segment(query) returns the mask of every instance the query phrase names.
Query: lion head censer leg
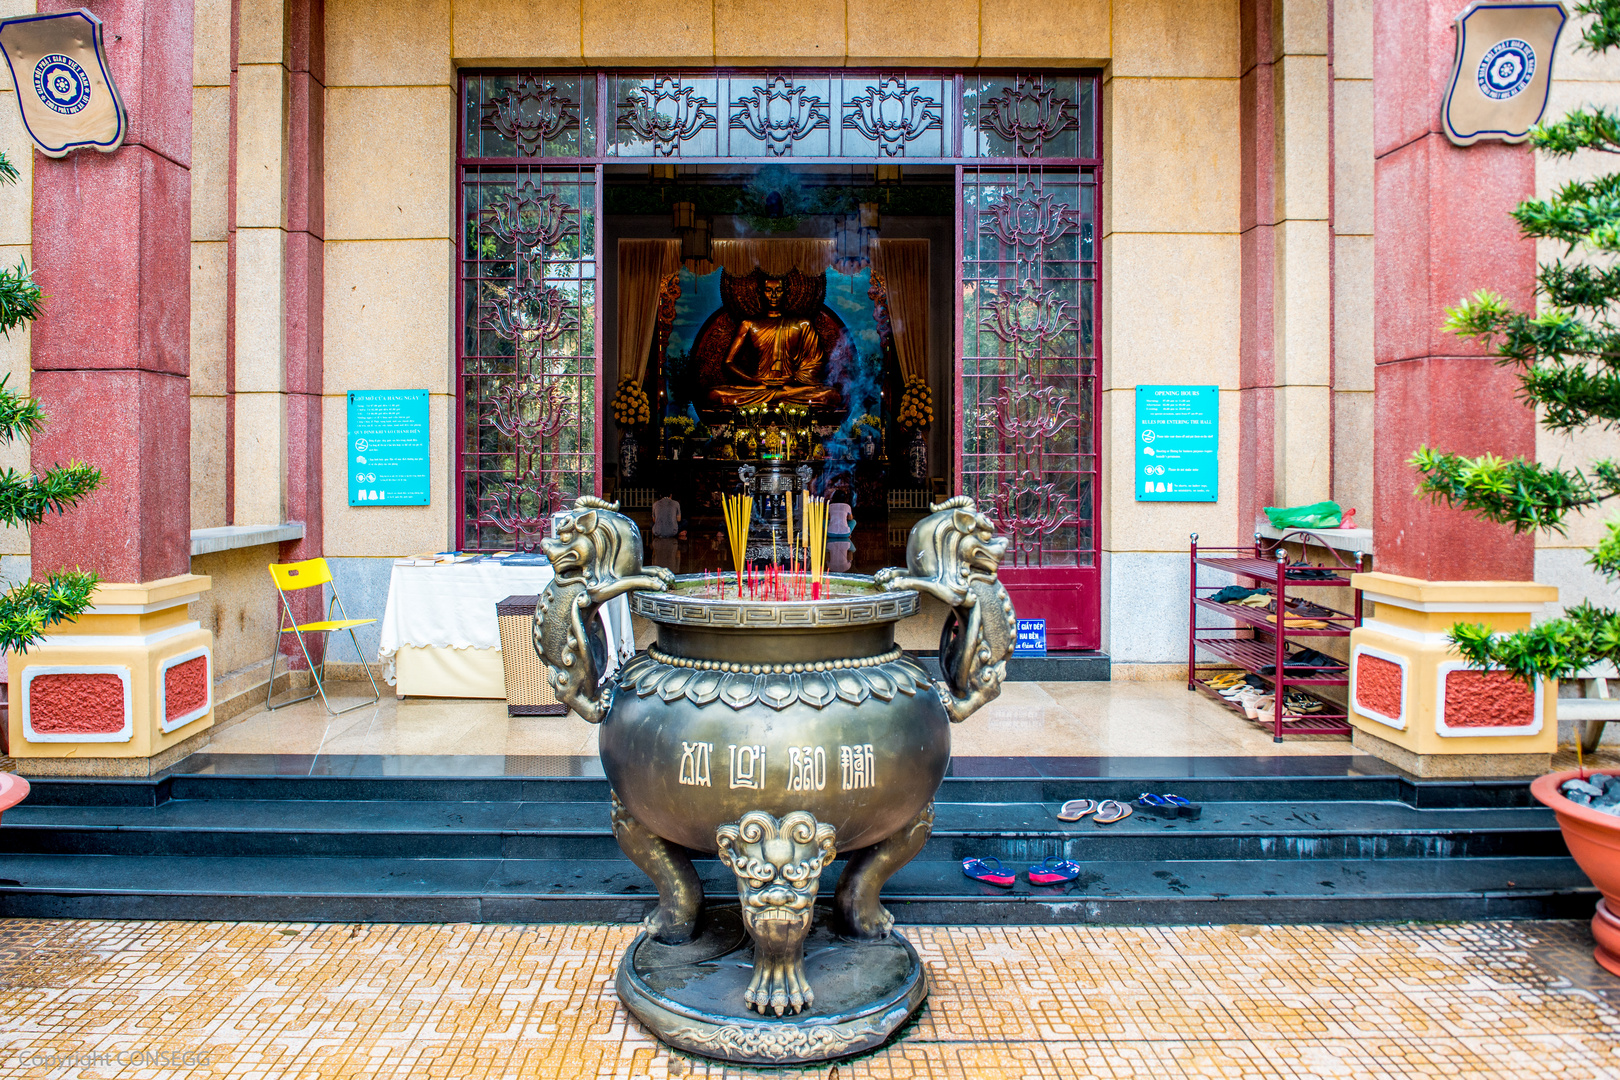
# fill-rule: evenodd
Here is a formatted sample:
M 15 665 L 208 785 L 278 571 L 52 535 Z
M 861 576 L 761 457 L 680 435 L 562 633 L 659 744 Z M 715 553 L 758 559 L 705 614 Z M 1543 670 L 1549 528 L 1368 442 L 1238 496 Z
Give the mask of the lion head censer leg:
M 763 1014 L 770 1008 L 778 1017 L 787 1012 L 799 1012 L 813 1004 L 814 994 L 803 969 L 804 942 L 811 928 L 821 870 L 836 857 L 835 829 L 804 811 L 792 811 L 780 819 L 762 811 L 750 811 L 735 823 L 723 825 L 716 831 L 720 860 L 736 874 L 744 924 L 754 943 L 753 976 L 744 997 L 750 1007 Z

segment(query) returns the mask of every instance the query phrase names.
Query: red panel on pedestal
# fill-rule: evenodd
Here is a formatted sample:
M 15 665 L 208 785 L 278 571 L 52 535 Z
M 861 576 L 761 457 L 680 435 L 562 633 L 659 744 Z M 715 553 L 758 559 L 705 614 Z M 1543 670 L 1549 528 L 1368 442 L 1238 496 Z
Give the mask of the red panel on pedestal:
M 209 701 L 208 660 L 206 656 L 198 656 L 166 669 L 165 674 L 165 719 L 171 722 L 180 717 L 206 707 Z
M 102 673 L 64 674 L 42 674 L 32 679 L 28 690 L 29 724 L 33 731 L 42 734 L 109 734 L 121 731 L 126 725 L 124 684 L 117 675 Z

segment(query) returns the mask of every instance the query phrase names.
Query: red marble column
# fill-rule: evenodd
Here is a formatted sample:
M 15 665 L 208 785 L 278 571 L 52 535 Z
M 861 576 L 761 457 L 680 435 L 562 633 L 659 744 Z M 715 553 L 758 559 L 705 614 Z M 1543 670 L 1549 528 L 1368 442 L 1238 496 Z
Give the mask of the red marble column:
M 322 439 L 324 248 L 324 0 L 288 0 L 288 21 L 290 73 L 286 280 L 287 519 L 304 523 L 304 538 L 281 546 L 282 562 L 314 558 L 323 552 Z M 326 618 L 322 599 L 312 590 L 295 595 L 294 605 L 300 622 Z M 297 667 L 304 667 L 303 655 L 292 638 L 286 638 L 282 648 Z M 318 660 L 325 643 L 324 635 L 312 635 L 307 643 Z
M 35 274 L 47 303 L 32 332 L 32 392 L 49 414 L 48 428 L 31 446 L 36 471 L 77 457 L 103 470 L 103 488 L 67 515 L 49 517 L 32 531 L 32 566 L 37 579 L 58 568 L 80 566 L 111 582 L 137 583 L 190 573 L 189 473 L 190 193 L 193 27 L 192 0 L 101 0 L 93 9 L 105 25 L 111 69 L 130 114 L 130 131 L 123 147 L 111 154 L 82 150 L 55 161 L 35 153 L 32 246 Z M 40 12 L 77 9 L 81 0 L 40 0 Z
M 1240 11 L 1241 50 L 1240 115 L 1241 162 L 1240 217 L 1241 299 L 1238 484 L 1238 543 L 1251 536 L 1265 506 L 1275 503 L 1275 127 L 1273 15 L 1271 0 L 1243 0 Z
M 1406 463 L 1418 445 L 1471 455 L 1535 456 L 1534 414 L 1517 399 L 1514 371 L 1496 366 L 1483 348 L 1444 332 L 1445 308 L 1482 288 L 1491 288 L 1522 309 L 1532 304 L 1536 251 L 1508 215 L 1515 205 L 1534 194 L 1534 161 L 1527 147 L 1490 142 L 1455 148 L 1440 131 L 1440 108 L 1454 53 L 1453 20 L 1461 5 L 1450 0 L 1378 0 L 1375 9 L 1375 297 L 1374 566 L 1378 571 L 1430 580 L 1530 580 L 1533 576 L 1534 540 L 1414 495 L 1418 476 Z

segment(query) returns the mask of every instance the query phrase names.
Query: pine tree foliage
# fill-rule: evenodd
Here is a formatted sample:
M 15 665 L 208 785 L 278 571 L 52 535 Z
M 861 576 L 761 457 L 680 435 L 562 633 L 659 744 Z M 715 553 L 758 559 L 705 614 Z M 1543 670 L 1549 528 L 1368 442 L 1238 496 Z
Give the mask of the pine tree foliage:
M 28 646 L 39 641 L 52 624 L 85 612 L 98 581 L 95 575 L 78 570 L 55 572 L 44 582 L 27 581 L 0 595 L 0 650 L 26 652 Z M 13 468 L 0 469 L 0 526 L 37 525 L 47 514 L 61 513 L 73 507 L 100 484 L 100 471 L 80 461 L 52 468 L 41 475 L 23 475 Z M 24 261 L 12 269 L 0 269 L 0 335 L 6 336 L 39 316 L 43 298 Z M 31 438 L 46 426 L 47 417 L 36 401 L 20 397 L 7 387 L 8 378 L 0 378 L 0 442 Z M 14 165 L 0 152 L 0 184 L 15 184 L 20 177 Z
M 1590 428 L 1620 430 L 1620 172 L 1564 184 L 1549 199 L 1524 201 L 1512 213 L 1524 236 L 1563 243 L 1564 258 L 1538 266 L 1536 311 L 1516 311 L 1498 294 L 1482 290 L 1448 311 L 1446 330 L 1493 347 L 1499 363 L 1517 368 L 1522 398 L 1536 408 L 1542 425 L 1562 434 Z M 1410 462 L 1422 475 L 1418 492 L 1519 532 L 1566 532 L 1571 515 L 1620 497 L 1620 461 L 1599 459 L 1584 469 L 1487 454 L 1472 458 L 1420 446 Z M 1450 639 L 1474 666 L 1505 668 L 1523 679 L 1568 677 L 1601 661 L 1620 662 L 1620 612 L 1583 602 L 1558 618 L 1516 633 L 1495 636 L 1482 624 L 1456 624 Z M 1531 146 L 1552 158 L 1568 158 L 1581 150 L 1620 155 L 1620 113 L 1587 106 L 1532 131 Z M 1620 46 L 1620 0 L 1587 0 L 1574 6 L 1576 15 L 1589 16 L 1579 48 L 1601 54 Z M 1611 582 L 1620 582 L 1620 517 L 1608 522 L 1604 539 L 1590 551 L 1589 564 Z

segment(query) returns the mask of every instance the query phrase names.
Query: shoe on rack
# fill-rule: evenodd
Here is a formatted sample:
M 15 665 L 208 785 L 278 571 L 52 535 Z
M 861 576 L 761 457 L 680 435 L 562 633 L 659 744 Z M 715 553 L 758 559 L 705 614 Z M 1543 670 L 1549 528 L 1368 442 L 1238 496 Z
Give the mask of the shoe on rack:
M 1246 716 L 1252 720 L 1258 718 L 1260 713 L 1271 709 L 1274 701 L 1274 695 L 1264 695 L 1245 701 L 1242 705 Z
M 1324 706 L 1322 700 L 1298 690 L 1289 690 L 1284 697 L 1285 712 L 1300 714 L 1309 714 L 1323 711 Z

